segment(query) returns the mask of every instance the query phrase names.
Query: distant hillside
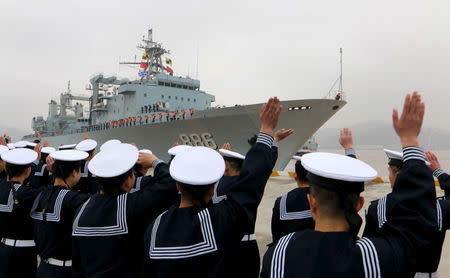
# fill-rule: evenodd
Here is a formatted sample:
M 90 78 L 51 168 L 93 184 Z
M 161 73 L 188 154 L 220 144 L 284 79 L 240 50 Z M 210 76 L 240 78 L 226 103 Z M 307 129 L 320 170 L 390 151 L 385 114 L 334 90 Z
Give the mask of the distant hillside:
M 0 135 L 2 136 L 5 134 L 9 135 L 12 139 L 14 141 L 19 141 L 25 135 L 29 134 L 31 132 L 14 127 L 1 127 L 0 125 Z
M 352 130 L 355 146 L 364 149 L 373 149 L 383 147 L 397 149 L 400 147 L 400 142 L 391 124 L 390 123 L 376 122 L 367 122 L 348 127 Z M 450 131 L 438 129 L 426 128 L 421 131 L 420 143 L 422 147 L 432 150 L 450 150 Z M 335 128 L 325 128 L 318 131 L 315 136 L 320 148 L 339 148 L 340 146 L 338 141 L 339 135 L 339 129 Z

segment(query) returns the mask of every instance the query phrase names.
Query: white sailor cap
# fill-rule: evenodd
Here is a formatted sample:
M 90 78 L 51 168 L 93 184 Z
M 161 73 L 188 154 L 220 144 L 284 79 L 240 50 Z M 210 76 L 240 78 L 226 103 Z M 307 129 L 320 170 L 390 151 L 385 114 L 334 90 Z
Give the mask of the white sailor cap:
M 241 160 L 245 160 L 245 156 L 239 153 L 232 151 L 224 149 L 219 149 L 219 153 L 220 153 L 225 157 Z
M 180 183 L 192 185 L 208 185 L 216 182 L 223 176 L 225 169 L 225 163 L 223 157 L 218 152 L 206 147 L 193 147 L 177 154 L 172 161 L 170 167 L 170 173 L 173 179 Z
M 168 152 L 169 155 L 175 156 L 180 153 L 192 148 L 192 146 L 188 145 L 178 145 L 169 149 Z
M 393 166 L 395 166 L 401 168 L 403 165 L 403 153 L 387 149 L 383 149 L 389 160 L 388 165 Z M 431 163 L 427 161 L 425 161 L 425 163 L 427 166 L 431 165 Z
M 128 144 L 121 143 L 119 144 L 114 144 L 114 148 L 108 148 L 99 152 L 90 162 L 88 165 L 88 168 L 90 172 L 98 177 L 107 178 L 116 177 L 121 175 L 133 168 L 137 161 L 139 155 L 138 150 L 135 146 Z
M 153 152 L 151 150 L 147 149 L 142 149 L 138 151 L 140 152 L 139 153 L 153 154 Z
M 80 161 L 85 159 L 89 156 L 87 152 L 76 150 L 60 150 L 51 153 L 50 156 L 51 157 L 56 160 L 63 161 L 70 161 L 68 162 L 75 161 Z
M 44 147 L 41 149 L 41 153 L 48 154 L 50 154 L 56 151 L 56 149 L 52 147 Z
M 121 144 L 121 141 L 116 139 L 112 139 L 110 140 L 109 140 L 104 143 L 100 146 L 100 151 L 106 150 L 107 149 L 112 146 L 114 146 L 118 144 Z
M 77 144 L 69 144 L 65 145 L 62 145 L 58 147 L 58 150 L 66 150 L 73 149 L 75 148 Z
M 97 141 L 96 141 L 92 139 L 86 139 L 77 144 L 75 148 L 77 150 L 88 152 L 93 151 L 97 146 Z
M 293 159 L 299 162 L 301 162 L 302 157 L 300 156 L 295 155 L 295 156 L 292 157 Z
M 14 143 L 8 143 L 7 146 L 10 150 L 15 148 L 15 147 Z
M 23 148 L 19 148 L 11 150 L 10 150 L 6 152 L 1 155 L 1 159 L 6 162 L 11 164 L 18 165 L 26 165 L 30 164 L 36 160 L 38 156 L 37 152 L 34 151 L 29 149 Z
M 37 143 L 31 142 L 27 142 L 27 143 L 26 147 L 30 147 L 33 148 L 37 146 Z
M 311 184 L 323 187 L 333 191 L 354 192 L 358 193 L 364 191 L 364 182 L 371 181 L 377 176 L 377 171 L 363 161 L 343 155 L 321 152 L 316 152 L 303 155 L 301 159 L 301 164 L 308 172 L 307 177 Z
M 14 147 L 17 148 L 23 148 L 27 147 L 29 142 L 27 141 L 19 141 L 15 143 L 14 142 Z
M 0 146 L 0 156 L 4 153 L 10 150 L 9 149 L 7 146 L 1 145 Z

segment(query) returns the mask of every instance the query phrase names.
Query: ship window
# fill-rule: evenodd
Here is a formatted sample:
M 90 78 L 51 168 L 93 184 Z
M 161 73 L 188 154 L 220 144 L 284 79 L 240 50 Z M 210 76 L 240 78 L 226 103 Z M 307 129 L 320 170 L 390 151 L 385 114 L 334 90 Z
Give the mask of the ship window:
M 170 87 L 170 83 L 164 83 L 164 86 L 166 86 Z
M 189 103 L 190 99 L 190 98 L 188 98 L 187 100 Z
M 161 98 L 164 99 L 164 95 L 161 95 Z
M 193 87 L 191 86 L 187 87 L 190 89 L 188 90 L 193 90 Z
M 147 95 L 148 94 L 144 93 L 144 97 L 147 97 Z
M 196 99 L 194 97 L 193 101 L 196 102 Z
M 171 96 L 168 96 L 169 99 L 171 99 Z
M 178 100 L 178 98 L 179 97 L 175 96 L 175 100 Z
M 164 84 L 165 83 L 160 81 L 159 80 L 158 85 L 163 86 Z
M 185 85 L 183 85 L 183 89 L 187 89 L 187 86 Z
M 185 100 L 183 99 L 185 98 L 181 97 L 181 101 Z
M 176 84 L 172 83 L 171 82 L 171 87 L 176 87 Z
M 182 85 L 177 85 L 177 88 L 182 88 Z

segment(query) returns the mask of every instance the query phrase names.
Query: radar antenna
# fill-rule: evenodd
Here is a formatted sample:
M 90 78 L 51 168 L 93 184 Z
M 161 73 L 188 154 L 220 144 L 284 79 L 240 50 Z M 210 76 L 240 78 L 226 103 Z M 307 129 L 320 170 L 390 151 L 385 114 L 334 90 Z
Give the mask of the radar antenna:
M 147 38 L 143 37 L 142 43 L 138 44 L 137 48 L 145 50 L 144 51 L 141 62 L 136 61 L 132 62 L 120 62 L 120 64 L 131 65 L 140 65 L 141 71 L 140 69 L 139 75 L 141 78 L 141 80 L 146 79 L 150 79 L 158 73 L 162 73 L 167 72 L 167 68 L 163 66 L 162 57 L 165 54 L 170 54 L 170 51 L 164 48 L 161 43 L 154 42 L 153 39 L 152 29 L 150 28 L 148 31 Z

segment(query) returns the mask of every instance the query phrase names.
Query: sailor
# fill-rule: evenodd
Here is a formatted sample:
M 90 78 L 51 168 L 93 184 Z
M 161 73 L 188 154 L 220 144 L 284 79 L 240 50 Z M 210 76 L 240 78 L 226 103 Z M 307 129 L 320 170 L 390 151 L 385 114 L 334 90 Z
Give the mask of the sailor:
M 76 145 L 75 149 L 81 151 L 88 152 L 88 157 L 82 162 L 81 169 L 81 176 L 78 184 L 73 188 L 83 193 L 91 194 L 95 194 L 98 190 L 98 185 L 97 181 L 95 177 L 88 169 L 89 163 L 95 155 L 95 150 L 97 146 L 97 142 L 94 140 L 89 138 L 82 141 Z
M 377 235 L 355 240 L 362 221 L 357 212 L 362 208 L 364 201 L 360 194 L 364 189 L 364 182 L 372 180 L 377 174 L 373 168 L 359 160 L 336 154 L 324 153 L 311 153 L 302 156 L 302 164 L 308 172 L 307 177 L 311 185 L 308 198 L 315 223 L 315 229 L 292 233 L 281 238 L 276 245 L 271 247 L 264 256 L 261 277 L 389 277 L 403 277 L 413 267 L 417 255 L 418 247 L 431 241 L 430 235 L 436 230 L 436 206 L 434 182 L 431 173 L 425 164 L 424 153 L 418 146 L 418 137 L 423 120 L 424 106 L 418 93 L 406 97 L 403 112 L 400 119 L 396 110 L 393 116 L 394 127 L 403 145 L 404 169 L 398 174 L 392 194 L 396 201 L 390 217 Z
M 30 182 L 31 186 L 38 188 L 49 185 L 51 181 L 51 177 L 50 173 L 47 168 L 48 166 L 46 161 L 49 154 L 50 154 L 56 151 L 55 148 L 51 147 L 42 147 L 41 151 L 41 156 L 39 162 L 34 169 L 34 173 L 32 173 L 31 181 Z
M 30 216 L 34 220 L 36 244 L 41 261 L 37 273 L 37 278 L 44 277 L 71 277 L 72 256 L 71 235 L 71 229 L 75 211 L 84 202 L 89 198 L 90 195 L 71 190 L 78 182 L 80 178 L 82 161 L 88 157 L 88 153 L 77 150 L 63 150 L 51 153 L 49 161 L 54 161 L 50 168 L 53 172 L 54 179 L 53 185 L 49 185 L 36 197 L 30 212 Z
M 173 206 L 162 214 L 148 227 L 145 237 L 145 256 L 144 277 L 230 277 L 238 271 L 245 271 L 245 269 L 237 269 L 235 262 L 236 248 L 241 241 L 256 217 L 257 208 L 261 200 L 265 185 L 271 173 L 273 163 L 271 151 L 273 130 L 276 126 L 281 109 L 278 98 L 271 98 L 261 111 L 261 127 L 257 142 L 247 154 L 243 163 L 239 177 L 227 193 L 227 199 L 215 204 L 210 201 L 212 197 L 215 183 L 223 176 L 225 169 L 224 159 L 214 150 L 204 147 L 194 147 L 176 155 L 170 166 L 170 174 L 177 182 L 177 187 L 181 194 L 181 202 L 179 206 Z
M 1 159 L 1 155 L 9 150 L 8 146 L 0 145 L 0 181 L 3 180 L 4 180 L 8 177 L 7 176 L 5 169 L 5 162 Z
M 74 251 L 73 256 L 73 277 L 141 277 L 142 265 L 142 240 L 145 229 L 154 218 L 173 204 L 179 202 L 179 196 L 174 182 L 169 173 L 169 166 L 152 154 L 139 153 L 136 147 L 122 143 L 101 151 L 89 162 L 89 170 L 96 175 L 100 186 L 100 191 L 83 204 L 76 214 L 72 231 Z M 133 187 L 135 180 L 133 168 L 137 161 L 145 167 L 153 166 L 154 170 L 153 184 L 133 193 L 128 193 Z
M 7 174 L 7 179 L 0 180 L 0 277 L 10 278 L 35 277 L 37 264 L 37 254 L 33 237 L 33 221 L 29 216 L 29 212 L 35 198 L 39 191 L 31 187 L 24 184 L 24 182 L 31 173 L 31 165 L 37 158 L 38 154 L 34 151 L 23 148 L 5 151 L 1 156 L 2 161 L 4 161 Z
M 433 240 L 431 244 L 421 248 L 418 254 L 416 263 L 413 269 L 412 273 L 417 272 L 415 277 L 437 277 L 436 271 L 439 265 L 443 243 L 445 238 L 446 229 L 450 229 L 450 200 L 438 200 L 436 203 L 438 232 L 434 233 Z M 379 199 L 371 202 L 366 215 L 366 225 L 364 231 L 363 236 L 368 237 L 376 235 L 386 221 L 389 221 L 392 208 L 396 201 L 392 197 L 392 192 Z M 397 177 L 402 170 L 404 166 L 402 153 L 390 150 L 383 149 L 389 159 L 388 163 L 389 179 L 392 187 L 395 183 Z M 427 151 L 426 157 L 433 161 L 432 153 Z M 431 169 L 437 166 L 427 162 L 428 167 Z
M 430 163 L 429 167 L 435 177 L 438 179 L 439 183 L 441 189 L 444 190 L 444 195 L 445 199 L 448 199 L 450 195 L 450 175 L 445 172 L 441 167 L 440 163 L 437 157 L 433 152 L 427 150 L 426 155 L 426 160 Z
M 282 237 L 293 232 L 310 229 L 314 229 L 314 221 L 311 214 L 309 203 L 307 197 L 310 185 L 307 179 L 307 173 L 308 173 L 301 163 L 301 156 L 293 156 L 293 159 L 296 160 L 294 177 L 297 187 L 276 199 L 273 209 L 271 225 L 273 243 L 275 243 Z M 353 140 L 351 131 L 347 128 L 343 128 L 340 132 L 339 142 L 345 151 L 345 155 L 356 158 L 355 152 L 353 148 Z

